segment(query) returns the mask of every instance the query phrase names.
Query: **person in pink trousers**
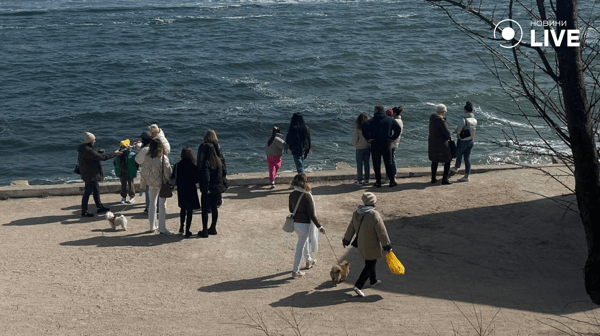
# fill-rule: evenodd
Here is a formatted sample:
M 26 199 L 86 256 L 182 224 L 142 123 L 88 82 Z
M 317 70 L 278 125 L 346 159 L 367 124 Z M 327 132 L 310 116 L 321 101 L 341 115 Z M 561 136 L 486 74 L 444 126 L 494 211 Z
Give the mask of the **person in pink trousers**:
M 281 167 L 281 159 L 283 151 L 287 149 L 287 146 L 284 140 L 279 126 L 273 126 L 272 134 L 265 147 L 265 152 L 267 156 L 268 167 L 269 173 L 269 179 L 271 183 L 271 188 L 275 188 L 275 181 L 277 173 Z

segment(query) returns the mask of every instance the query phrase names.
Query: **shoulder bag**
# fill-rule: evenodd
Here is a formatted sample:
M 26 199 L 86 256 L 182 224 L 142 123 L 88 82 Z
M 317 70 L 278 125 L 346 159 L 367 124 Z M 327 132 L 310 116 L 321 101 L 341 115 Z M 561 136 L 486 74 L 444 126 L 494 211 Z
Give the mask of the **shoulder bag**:
M 161 188 L 159 192 L 159 197 L 162 198 L 169 198 L 173 196 L 173 186 L 168 182 L 170 181 L 165 181 L 164 176 L 164 155 L 162 159 L 161 174 L 161 182 L 162 180 Z
M 294 219 L 295 213 L 296 213 L 303 196 L 304 196 L 304 193 L 302 193 L 298 200 L 295 208 L 293 213 L 292 214 L 287 216 L 285 222 L 283 226 L 284 231 L 289 233 L 294 232 Z
M 471 136 L 470 127 L 466 119 L 467 118 L 463 118 L 465 123 L 465 125 L 459 135 L 461 140 L 467 138 Z

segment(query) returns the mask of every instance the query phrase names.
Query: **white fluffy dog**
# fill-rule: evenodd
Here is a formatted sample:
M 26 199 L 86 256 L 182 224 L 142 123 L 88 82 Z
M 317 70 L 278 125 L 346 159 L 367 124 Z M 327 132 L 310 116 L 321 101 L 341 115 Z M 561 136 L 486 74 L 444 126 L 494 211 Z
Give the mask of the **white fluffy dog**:
M 106 212 L 105 217 L 109 222 L 113 230 L 117 230 L 115 229 L 119 226 L 121 226 L 126 232 L 127 228 L 127 220 L 125 216 L 124 215 L 116 216 L 111 212 L 110 211 Z

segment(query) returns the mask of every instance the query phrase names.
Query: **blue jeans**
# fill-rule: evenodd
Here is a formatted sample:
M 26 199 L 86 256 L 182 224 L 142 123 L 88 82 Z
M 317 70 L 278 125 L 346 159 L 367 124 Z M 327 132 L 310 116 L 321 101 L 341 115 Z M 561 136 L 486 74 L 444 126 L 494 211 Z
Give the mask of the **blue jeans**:
M 370 148 L 363 149 L 356 149 L 357 176 L 358 183 L 363 181 L 363 166 L 364 168 L 364 177 L 365 181 L 368 181 L 370 177 Z
M 296 167 L 297 173 L 301 173 L 305 171 L 304 170 L 303 164 L 304 158 L 301 156 L 299 156 L 293 155 L 294 162 Z
M 471 170 L 471 163 L 470 156 L 472 148 L 474 143 L 472 139 L 470 140 L 458 140 L 457 147 L 457 152 L 455 164 L 455 168 L 460 168 L 461 164 L 462 157 L 464 156 L 465 166 L 465 174 L 470 174 Z

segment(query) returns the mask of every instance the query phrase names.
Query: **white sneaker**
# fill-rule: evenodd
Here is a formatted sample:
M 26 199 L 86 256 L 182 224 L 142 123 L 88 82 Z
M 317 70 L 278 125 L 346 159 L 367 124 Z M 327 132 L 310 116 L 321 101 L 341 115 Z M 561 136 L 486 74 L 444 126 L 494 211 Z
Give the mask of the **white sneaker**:
M 458 179 L 457 178 L 457 182 L 469 182 L 469 178 L 467 177 L 462 177 Z
M 457 173 L 459 169 L 460 168 L 453 167 L 452 166 L 450 170 L 455 173 Z
M 276 185 L 274 181 L 271 181 L 271 189 L 275 189 L 276 187 Z
M 306 262 L 306 268 L 308 269 L 313 268 L 314 264 L 315 265 L 317 261 L 318 260 L 314 259 L 313 260 Z
M 297 272 L 292 272 L 292 278 L 294 279 L 302 277 L 305 275 L 305 272 L 299 271 Z
M 133 197 L 126 203 L 133 204 L 135 203 L 135 197 Z
M 167 230 L 165 231 L 160 231 L 159 234 L 164 235 L 171 235 L 175 234 L 171 231 Z
M 126 202 L 126 197 L 122 197 L 121 200 L 121 204 L 125 204 Z
M 356 287 L 353 288 L 353 289 L 356 293 L 358 296 L 363 297 L 365 296 L 363 292 L 359 289 Z
M 370 184 L 369 180 L 365 180 L 363 183 L 363 185 L 369 185 Z
M 363 185 L 362 181 L 357 181 L 356 184 L 357 186 L 362 187 Z
M 377 280 L 376 283 L 375 283 L 370 286 L 374 287 L 379 286 L 382 282 L 381 280 Z

